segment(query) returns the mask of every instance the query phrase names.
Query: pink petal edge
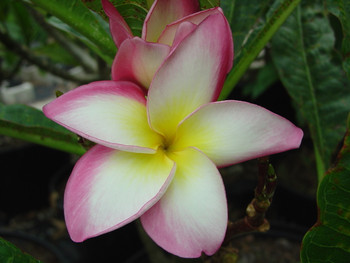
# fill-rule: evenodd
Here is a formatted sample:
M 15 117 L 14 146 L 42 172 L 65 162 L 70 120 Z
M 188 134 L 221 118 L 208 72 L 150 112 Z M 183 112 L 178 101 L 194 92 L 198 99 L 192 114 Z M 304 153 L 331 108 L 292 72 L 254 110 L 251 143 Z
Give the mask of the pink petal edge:
M 130 138 L 123 142 L 118 137 L 115 129 L 108 129 L 109 124 L 118 125 L 115 121 L 112 123 L 112 118 L 105 118 L 105 114 L 118 114 L 118 112 L 111 112 L 107 107 L 112 105 L 110 100 L 114 98 L 123 98 L 139 105 L 146 105 L 146 100 L 143 91 L 133 83 L 124 81 L 98 81 L 85 85 L 81 86 L 66 93 L 44 106 L 43 111 L 46 116 L 66 128 L 83 137 L 100 144 L 116 149 L 134 152 L 154 153 L 158 146 L 156 137 L 154 137 L 154 132 L 150 130 L 145 112 L 144 131 L 140 130 L 142 127 L 133 128 L 130 126 L 130 132 L 140 132 L 134 139 Z M 142 144 L 142 135 L 153 137 L 155 145 L 151 147 Z M 89 113 L 87 109 L 93 110 L 94 106 L 93 101 L 98 102 L 99 111 Z M 118 128 L 119 133 L 124 131 Z M 106 106 L 105 110 L 101 108 Z M 126 114 L 129 112 L 122 111 Z M 110 103 L 102 103 L 105 101 Z M 118 106 L 118 104 L 113 105 Z
M 133 37 L 133 34 L 130 28 L 123 18 L 112 4 L 107 0 L 101 0 L 103 8 L 106 14 L 109 18 L 110 31 L 113 39 L 117 47 L 119 48 L 123 41 L 125 40 Z
M 138 155 L 136 154 L 121 152 L 100 145 L 96 145 L 87 152 L 76 164 L 69 179 L 65 190 L 64 199 L 64 209 L 66 224 L 70 235 L 73 241 L 78 242 L 112 231 L 125 225 L 135 220 L 156 203 L 162 196 L 168 187 L 173 177 L 175 169 L 175 164 L 169 160 L 168 163 L 164 163 L 162 169 L 158 163 L 158 170 L 154 170 L 154 173 L 158 173 L 157 181 L 152 181 L 152 183 L 142 183 L 145 178 L 143 176 L 152 176 L 152 174 L 144 174 L 138 163 L 132 164 L 132 159 L 129 167 L 121 158 L 118 164 L 118 154 Z M 134 174 L 128 174 L 122 173 L 118 175 L 118 171 L 121 172 L 120 166 L 129 173 L 140 168 L 140 170 Z M 145 154 L 145 158 L 152 158 L 154 155 Z M 149 170 L 148 162 L 144 162 L 145 168 Z M 135 177 L 141 176 L 138 180 L 131 180 Z M 117 159 L 113 159 L 113 155 L 117 155 Z
M 188 15 L 199 11 L 199 5 L 198 0 L 155 0 L 148 13 L 146 17 L 143 25 L 142 34 L 142 38 L 147 41 L 152 42 L 156 42 L 162 31 L 163 31 L 167 24 L 169 24 Z
M 193 148 L 188 148 L 182 152 L 178 152 L 174 160 L 178 166 L 172 182 L 163 197 L 141 217 L 141 222 L 145 230 L 157 244 L 167 251 L 178 256 L 186 258 L 193 258 L 200 257 L 203 252 L 209 255 L 213 255 L 220 247 L 224 239 L 226 231 L 228 215 L 225 191 L 221 176 L 215 165 L 201 152 Z
M 212 8 L 210 9 L 209 9 L 194 13 L 177 20 L 167 25 L 166 26 L 166 27 L 162 32 L 158 40 L 158 43 L 162 43 L 170 46 L 174 44 L 172 44 L 178 28 L 181 24 L 185 22 L 189 22 L 195 25 L 199 25 L 202 21 L 210 15 L 216 14 L 218 13 L 222 13 L 221 9 L 219 8 Z
M 124 41 L 120 47 L 114 60 L 112 67 L 112 79 L 116 81 L 131 81 L 141 86 L 147 90 L 149 87 L 155 73 L 168 55 L 170 51 L 170 47 L 162 44 L 147 42 L 140 38 L 136 37 L 125 41 Z
M 303 131 L 288 120 L 260 106 L 248 102 L 231 100 L 208 103 L 200 107 L 180 123 L 178 127 L 178 137 L 174 143 L 178 147 L 182 148 L 192 146 L 197 148 L 204 152 L 219 167 L 223 167 L 253 159 L 294 149 L 299 148 L 303 137 Z M 200 134 L 206 134 L 205 138 Z
M 221 13 L 209 16 L 179 43 L 160 67 L 153 79 L 148 94 L 147 106 L 149 121 L 152 128 L 163 135 L 172 136 L 179 122 L 200 106 L 218 98 L 229 66 L 232 65 L 232 61 L 228 61 L 232 58 L 232 35 L 225 18 Z

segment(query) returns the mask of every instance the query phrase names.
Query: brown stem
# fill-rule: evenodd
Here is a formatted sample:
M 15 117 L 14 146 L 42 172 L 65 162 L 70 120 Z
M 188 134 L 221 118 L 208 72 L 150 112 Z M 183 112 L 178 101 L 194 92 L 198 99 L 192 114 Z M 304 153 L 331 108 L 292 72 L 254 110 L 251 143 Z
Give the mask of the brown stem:
M 67 80 L 70 80 L 79 83 L 87 83 L 95 80 L 95 77 L 90 79 L 85 79 L 74 76 L 70 74 L 65 70 L 55 66 L 46 59 L 38 57 L 33 54 L 28 47 L 22 45 L 13 40 L 8 34 L 0 31 L 0 42 L 2 42 L 7 49 L 15 53 L 24 59 L 36 65 L 40 68 L 51 73 Z
M 85 60 L 85 58 L 89 55 L 84 52 L 80 51 L 82 50 L 73 44 L 72 42 L 67 40 L 58 30 L 46 22 L 43 16 L 37 11 L 33 8 L 29 6 L 27 6 L 28 11 L 29 11 L 38 24 L 60 44 L 66 51 L 70 53 L 70 55 L 80 62 L 80 64 L 84 70 L 88 73 L 93 73 L 96 71 L 92 64 Z
M 246 216 L 238 221 L 232 222 L 228 222 L 227 230 L 225 238 L 223 245 L 227 245 L 232 238 L 240 234 L 252 232 L 266 232 L 270 226 L 268 221 L 266 220 L 265 215 L 266 212 L 270 206 L 274 192 L 276 187 L 276 182 L 277 178 L 272 166 L 269 162 L 268 157 L 264 157 L 259 159 L 258 177 L 258 184 L 255 190 L 255 196 L 247 207 L 246 212 Z

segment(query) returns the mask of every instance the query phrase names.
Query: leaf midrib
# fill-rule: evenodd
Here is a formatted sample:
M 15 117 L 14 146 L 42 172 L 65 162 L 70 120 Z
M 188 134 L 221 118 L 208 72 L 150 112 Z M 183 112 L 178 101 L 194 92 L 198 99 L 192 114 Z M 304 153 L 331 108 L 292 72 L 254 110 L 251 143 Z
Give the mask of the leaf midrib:
M 315 121 L 316 133 L 318 145 L 314 145 L 315 151 L 319 152 L 321 156 L 321 160 L 322 164 L 318 163 L 317 166 L 317 170 L 319 183 L 324 174 L 325 170 L 324 171 L 325 162 L 323 150 L 324 149 L 323 136 L 319 115 L 319 111 L 317 105 L 316 95 L 315 88 L 312 77 L 307 56 L 305 51 L 306 49 L 303 36 L 304 36 L 304 32 L 301 21 L 302 21 L 301 16 L 301 9 L 300 5 L 296 8 L 297 16 L 297 24 L 299 32 L 301 44 L 302 48 L 301 47 L 301 52 L 303 63 L 305 68 L 306 76 L 309 88 L 312 105 L 313 113 Z

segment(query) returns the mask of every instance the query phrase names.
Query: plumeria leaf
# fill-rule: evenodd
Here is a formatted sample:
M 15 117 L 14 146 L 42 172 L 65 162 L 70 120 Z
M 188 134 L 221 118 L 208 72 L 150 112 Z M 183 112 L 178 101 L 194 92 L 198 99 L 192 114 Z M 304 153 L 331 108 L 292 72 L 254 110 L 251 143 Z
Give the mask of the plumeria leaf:
M 272 1 L 270 0 L 255 0 L 247 2 L 234 0 L 233 1 L 227 0 L 221 0 L 221 6 L 231 26 L 233 37 L 234 35 L 234 40 L 235 56 L 237 56 L 242 49 L 243 42 L 249 35 L 249 31 L 256 28 L 258 24 L 259 18 L 263 16 L 266 12 L 268 7 Z
M 73 133 L 69 131 L 45 117 L 41 111 L 24 105 L 8 105 L 0 104 L 0 134 L 36 143 L 75 154 L 82 155 L 86 150 L 78 142 L 78 137 Z
M 199 2 L 201 10 L 203 10 L 211 8 L 220 6 L 220 0 L 199 0 Z
M 269 10 L 265 8 L 270 5 L 272 1 L 253 1 L 251 5 L 247 6 L 246 2 L 238 1 L 225 0 L 220 3 L 229 21 L 233 32 L 233 36 L 235 43 L 235 57 L 234 66 L 227 78 L 219 99 L 225 99 L 230 93 L 247 70 L 257 56 L 270 40 L 275 33 L 295 8 L 299 4 L 300 0 L 276 0 L 271 6 Z M 256 21 L 262 20 L 261 15 L 264 13 L 260 10 L 267 10 L 266 20 L 258 25 Z
M 342 47 L 343 63 L 343 67 L 347 74 L 350 79 L 350 55 L 349 57 L 350 49 L 350 1 L 344 0 L 327 0 L 326 2 L 326 6 L 328 10 L 340 20 L 342 27 L 343 34 Z
M 18 1 L 5 1 L 5 5 L 7 2 L 9 9 L 7 14 L 9 18 L 7 22 L 7 26 L 11 29 L 11 35 L 15 40 L 26 44 L 27 46 L 37 35 L 40 30 L 40 34 L 44 34 L 40 27 L 34 22 L 32 16 L 28 12 L 25 6 L 22 2 Z
M 336 64 L 336 57 L 334 57 L 333 52 L 335 41 L 332 29 L 327 19 L 322 12 L 322 4 L 317 5 L 313 3 L 308 5 L 306 1 L 306 4 L 297 8 L 293 14 L 286 22 L 272 40 L 272 57 L 278 71 L 281 80 L 300 111 L 303 117 L 308 123 L 311 134 L 314 144 L 319 179 L 320 181 L 326 169 L 330 164 L 333 151 L 341 140 L 346 128 L 343 122 L 350 110 L 350 92 L 349 94 L 350 83 L 343 70 L 340 63 Z
M 56 17 L 68 25 L 80 34 L 87 38 L 92 43 L 96 46 L 100 48 L 105 54 L 113 59 L 116 53 L 116 49 L 114 44 L 107 30 L 102 26 L 100 22 L 88 8 L 79 0 L 53 0 L 49 1 L 43 0 L 30 0 L 33 4 L 43 9 L 52 15 Z
M 149 8 L 146 0 L 134 0 L 130 1 L 124 0 L 123 1 L 117 0 L 109 0 L 115 6 L 118 11 L 123 17 L 129 26 L 135 36 L 141 36 L 142 27 Z M 85 0 L 84 3 L 87 7 L 96 12 L 106 19 L 108 21 L 107 17 L 102 8 L 101 0 L 97 0 L 87 1 Z
M 11 243 L 1 238 L 0 239 L 0 262 L 7 263 L 40 263 L 41 261 L 35 259 L 31 256 L 22 252 L 22 251 L 15 246 Z
M 349 261 L 350 255 L 350 222 L 349 218 L 350 212 L 350 114 L 348 120 L 348 129 L 347 134 L 344 140 L 344 144 L 337 158 L 337 163 L 335 167 L 329 169 L 319 186 L 318 190 L 317 201 L 319 209 L 318 219 L 316 223 L 304 237 L 301 252 L 301 263 L 326 262 L 330 262 L 345 263 Z
M 47 22 L 54 27 L 68 34 L 68 35 L 73 36 L 83 43 L 85 45 L 88 47 L 105 61 L 109 64 L 112 64 L 115 54 L 114 52 L 114 55 L 106 53 L 96 45 L 92 42 L 85 36 L 80 33 L 72 27 L 62 21 L 56 17 L 52 16 L 47 19 Z M 96 15 L 99 19 L 98 19 L 103 27 L 106 28 L 106 33 L 108 29 L 108 23 L 98 16 Z
M 273 84 L 279 80 L 279 77 L 276 69 L 272 62 L 268 62 L 262 69 L 257 72 L 256 78 L 246 85 L 245 86 L 243 91 L 242 89 L 242 94 L 245 96 L 249 96 L 253 99 L 257 98 L 270 88 Z
M 37 56 L 45 56 L 49 58 L 55 62 L 62 63 L 68 65 L 74 65 L 78 66 L 80 62 L 75 59 L 72 55 L 67 52 L 66 51 L 62 46 L 55 42 L 54 42 L 52 43 L 51 43 L 39 46 L 32 49 Z

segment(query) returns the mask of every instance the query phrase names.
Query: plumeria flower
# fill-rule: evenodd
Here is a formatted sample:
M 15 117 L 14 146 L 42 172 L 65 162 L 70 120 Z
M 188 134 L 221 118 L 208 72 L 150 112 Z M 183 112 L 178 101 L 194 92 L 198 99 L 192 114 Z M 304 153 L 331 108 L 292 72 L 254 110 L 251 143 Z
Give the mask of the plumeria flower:
M 156 0 L 151 7 L 149 12 L 146 17 L 143 27 L 141 38 L 133 36 L 131 30 L 123 18 L 108 0 L 102 0 L 103 7 L 105 12 L 109 18 L 110 29 L 114 42 L 119 49 L 112 66 L 112 80 L 120 81 L 121 80 L 133 81 L 147 91 L 155 73 L 161 64 L 171 51 L 175 49 L 182 40 L 189 34 L 209 16 L 217 14 L 224 16 L 220 7 L 199 11 L 199 5 L 198 0 Z
M 226 75 L 232 64 L 233 47 L 230 29 L 224 16 L 220 12 L 208 16 L 195 26 L 184 22 L 185 34 L 178 43 L 166 56 L 153 76 L 146 97 L 143 87 L 127 80 L 98 81 L 77 88 L 64 94 L 42 108 L 46 116 L 70 130 L 96 143 L 76 164 L 67 183 L 64 198 L 64 208 L 66 224 L 72 240 L 79 242 L 117 229 L 139 218 L 146 232 L 158 245 L 169 252 L 182 257 L 199 257 L 203 251 L 207 255 L 213 255 L 220 247 L 225 235 L 228 217 L 227 204 L 224 186 L 218 168 L 299 147 L 304 132 L 287 120 L 259 106 L 239 101 L 216 101 Z M 124 68 L 133 73 L 135 68 Z

